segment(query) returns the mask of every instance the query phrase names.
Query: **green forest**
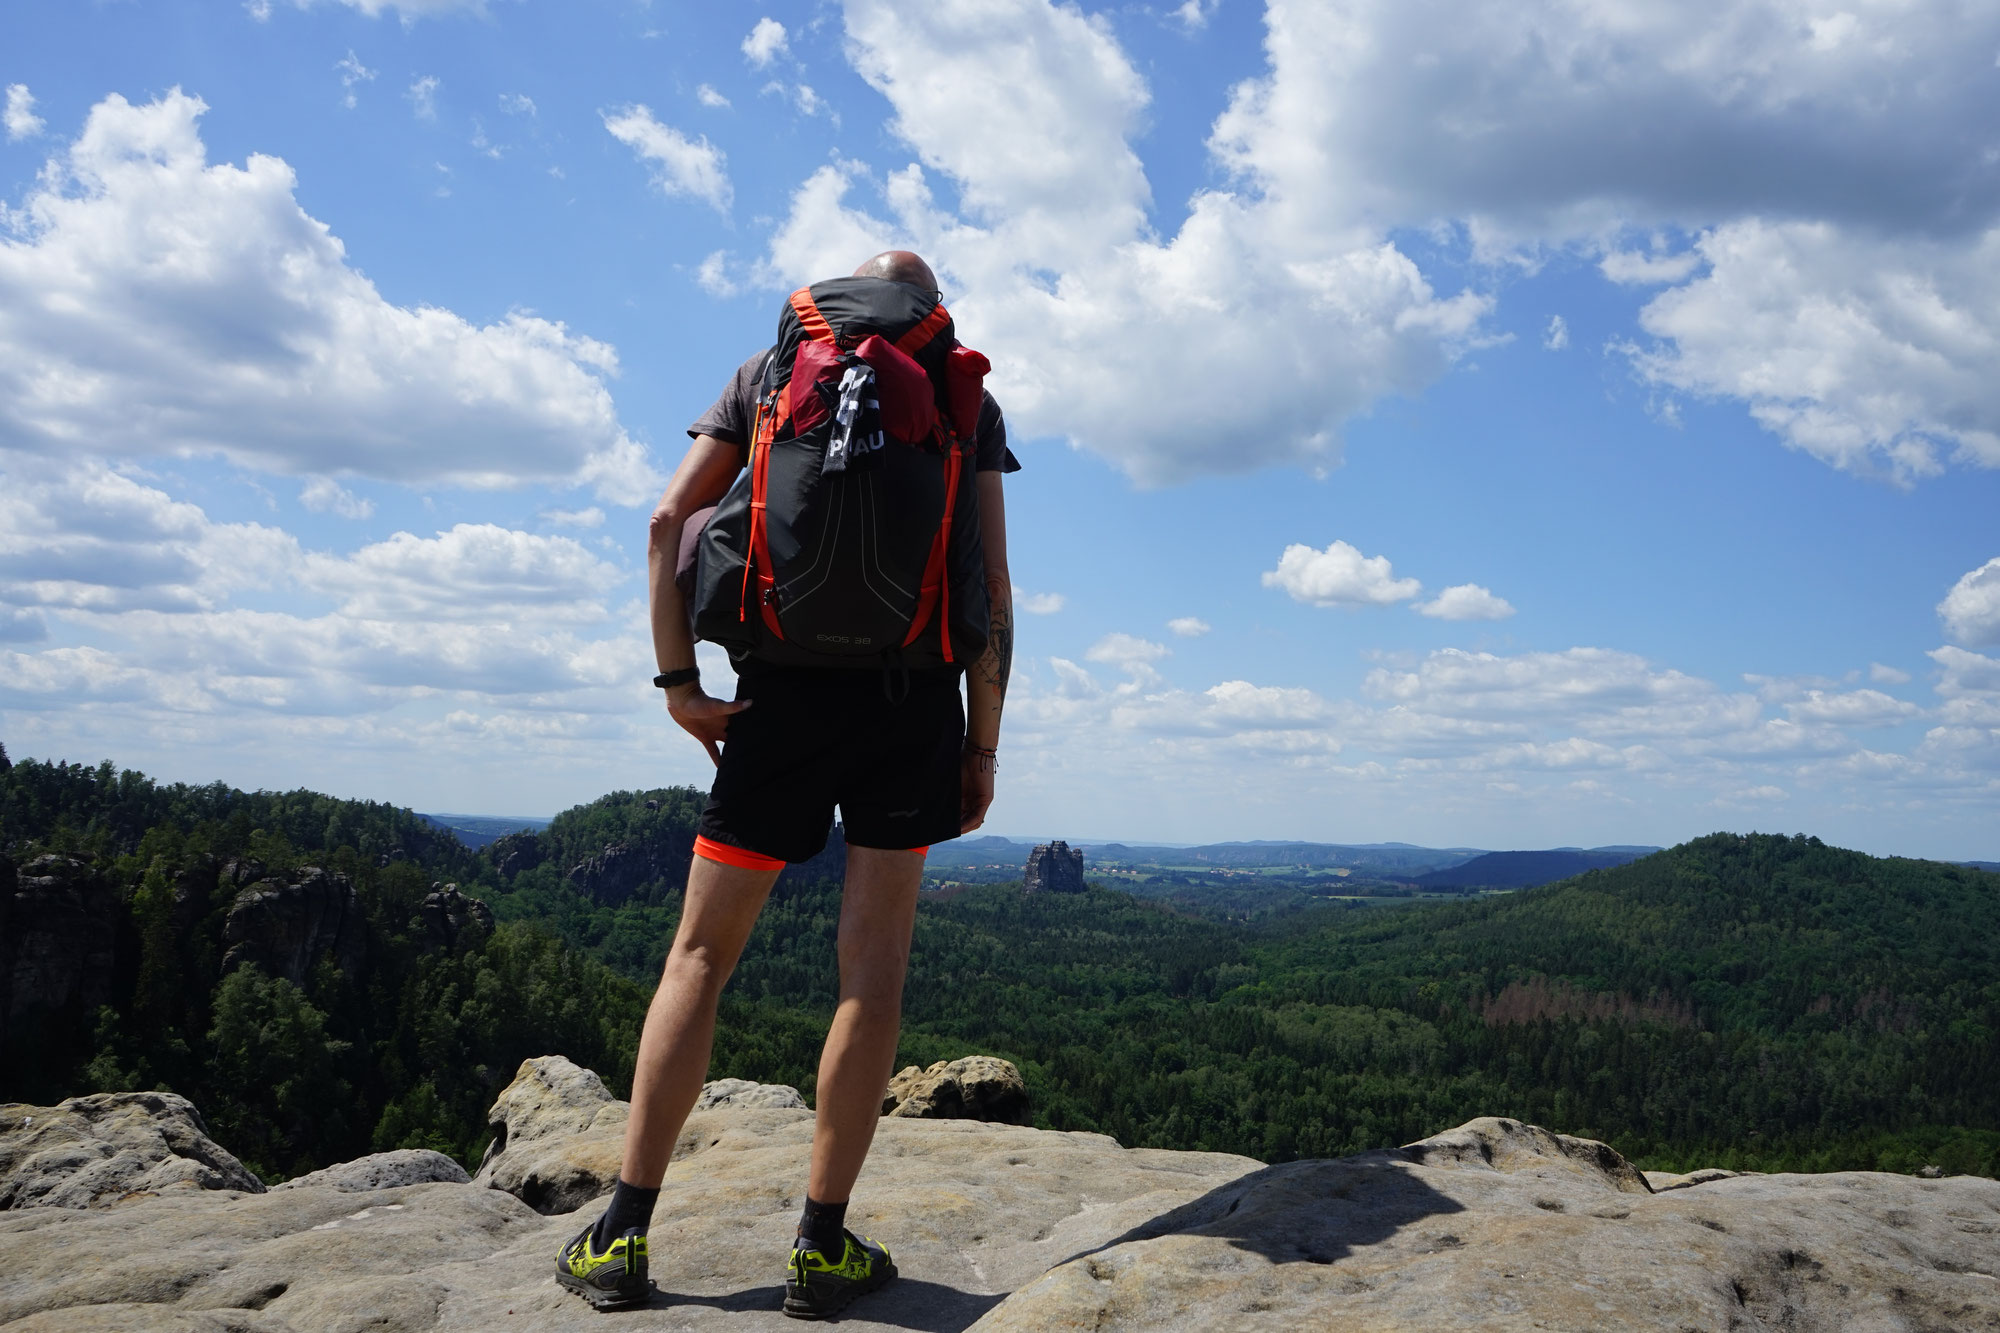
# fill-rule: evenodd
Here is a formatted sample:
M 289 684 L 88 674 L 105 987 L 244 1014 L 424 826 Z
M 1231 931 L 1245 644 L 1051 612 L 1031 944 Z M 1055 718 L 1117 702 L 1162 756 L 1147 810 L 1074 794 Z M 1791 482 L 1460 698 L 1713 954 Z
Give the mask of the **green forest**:
M 1934 862 L 1873 858 L 1800 836 L 1714 834 L 1622 866 L 1503 896 L 1372 909 L 1326 904 L 1255 916 L 1095 887 L 1081 894 L 1029 895 L 1002 883 L 925 896 L 919 912 L 900 1064 L 988 1052 L 1017 1062 L 1029 1082 L 1037 1125 L 1106 1131 L 1130 1146 L 1225 1150 L 1279 1162 L 1405 1142 L 1489 1113 L 1608 1141 L 1647 1168 L 2000 1172 L 2000 874 Z M 643 1007 L 674 927 L 702 794 L 686 789 L 614 793 L 474 853 L 406 810 L 315 795 L 165 785 L 113 768 L 22 761 L 0 776 L 0 876 L 50 877 L 50 853 L 84 865 L 106 902 L 118 965 L 106 994 L 8 1023 L 1 1099 L 46 1101 L 84 1091 L 163 1086 L 192 1098 L 223 1143 L 273 1179 L 377 1149 L 431 1145 L 476 1162 L 486 1107 L 523 1057 L 557 1051 L 594 1068 L 623 1094 Z M 833 998 L 838 839 L 824 856 L 783 876 L 726 995 L 712 1074 L 793 1084 L 808 1094 Z M 229 956 L 228 924 L 245 862 L 278 881 L 318 865 L 353 885 L 363 939 L 320 958 L 295 982 Z M 447 882 L 489 904 L 493 918 L 444 941 L 423 923 L 426 898 Z

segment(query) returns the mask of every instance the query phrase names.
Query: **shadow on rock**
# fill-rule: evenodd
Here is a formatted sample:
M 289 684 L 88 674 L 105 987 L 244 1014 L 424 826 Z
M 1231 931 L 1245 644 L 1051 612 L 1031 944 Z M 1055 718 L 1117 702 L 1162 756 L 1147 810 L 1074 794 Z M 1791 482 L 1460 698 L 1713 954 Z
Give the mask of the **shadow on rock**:
M 1464 1206 L 1421 1179 L 1402 1150 L 1385 1150 L 1342 1159 L 1291 1162 L 1251 1173 L 1139 1225 L 1106 1244 L 1071 1256 L 1070 1260 L 1087 1258 L 1127 1244 L 1174 1235 L 1195 1235 L 1221 1240 L 1277 1264 L 1301 1262 L 1327 1265 L 1427 1219 L 1463 1212 Z M 1435 1247 L 1448 1250 L 1461 1242 L 1447 1231 L 1435 1236 Z
M 975 1294 L 930 1281 L 900 1277 L 888 1286 L 857 1301 L 843 1315 L 847 1320 L 926 1333 L 962 1333 L 1006 1297 L 1006 1293 Z M 782 1307 L 783 1285 L 769 1285 L 711 1297 L 657 1292 L 647 1309 L 663 1309 L 698 1306 L 733 1313 L 772 1312 Z

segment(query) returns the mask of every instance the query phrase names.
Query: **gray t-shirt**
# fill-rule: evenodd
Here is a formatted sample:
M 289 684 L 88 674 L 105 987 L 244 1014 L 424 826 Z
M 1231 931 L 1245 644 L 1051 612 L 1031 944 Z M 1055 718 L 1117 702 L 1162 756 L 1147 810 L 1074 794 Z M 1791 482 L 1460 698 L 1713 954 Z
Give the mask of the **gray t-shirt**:
M 763 369 L 770 353 L 768 348 L 745 360 L 712 407 L 686 429 L 690 437 L 705 434 L 737 446 L 747 464 L 750 438 Z M 1009 473 L 1020 470 L 1021 465 L 1007 446 L 1005 425 L 1001 410 L 990 393 L 984 393 L 975 440 L 976 470 Z

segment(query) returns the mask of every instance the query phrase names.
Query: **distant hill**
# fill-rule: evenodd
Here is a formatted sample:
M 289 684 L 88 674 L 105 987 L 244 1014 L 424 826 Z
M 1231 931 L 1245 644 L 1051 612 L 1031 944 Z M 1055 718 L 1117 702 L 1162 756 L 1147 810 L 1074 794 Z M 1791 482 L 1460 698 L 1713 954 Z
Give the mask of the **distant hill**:
M 1982 861 L 1967 861 L 1958 863 L 1966 867 L 1988 871 L 2000 872 L 2000 862 Z
M 1385 877 L 1407 877 L 1462 863 L 1482 854 L 1479 848 L 1426 848 L 1398 843 L 1347 845 L 1295 842 L 1234 842 L 1192 846 L 1110 843 L 1071 843 L 1083 848 L 1088 862 L 1112 862 L 1134 865 L 1234 868 L 1239 869 L 1297 867 L 1312 869 L 1343 868 Z M 1024 865 L 1034 843 L 991 836 L 942 844 L 931 850 L 930 865 L 941 868 L 1014 863 Z
M 438 828 L 450 831 L 469 849 L 478 850 L 511 833 L 522 832 L 538 832 L 548 827 L 551 819 L 528 817 L 501 817 L 442 813 L 430 814 L 418 812 L 418 817 Z
M 1586 850 L 1567 848 L 1532 851 L 1506 851 L 1485 853 L 1457 865 L 1417 876 L 1412 882 L 1424 888 L 1523 888 L 1555 882 L 1591 870 L 1622 866 L 1661 849 L 1654 847 L 1614 846 Z

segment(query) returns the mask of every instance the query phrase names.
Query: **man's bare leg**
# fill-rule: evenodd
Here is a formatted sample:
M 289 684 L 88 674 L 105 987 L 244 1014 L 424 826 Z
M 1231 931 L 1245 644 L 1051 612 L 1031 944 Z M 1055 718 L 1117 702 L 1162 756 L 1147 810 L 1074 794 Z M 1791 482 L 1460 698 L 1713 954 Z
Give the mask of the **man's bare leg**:
M 706 1078 L 712 1050 L 718 1000 L 779 871 L 775 869 L 747 869 L 696 856 L 691 867 L 680 922 L 644 1024 L 635 1068 L 632 1100 L 620 1177 L 628 1184 L 649 1190 L 660 1187 L 676 1140 Z
M 825 1204 L 846 1203 L 871 1146 L 894 1061 L 900 1029 L 901 1001 L 924 857 L 920 852 L 876 849 L 849 845 L 838 940 L 840 999 L 822 1055 L 816 1090 L 816 1122 L 808 1187 L 809 1198 Z

